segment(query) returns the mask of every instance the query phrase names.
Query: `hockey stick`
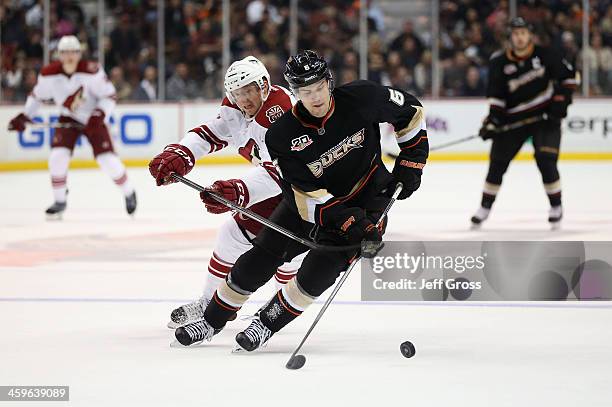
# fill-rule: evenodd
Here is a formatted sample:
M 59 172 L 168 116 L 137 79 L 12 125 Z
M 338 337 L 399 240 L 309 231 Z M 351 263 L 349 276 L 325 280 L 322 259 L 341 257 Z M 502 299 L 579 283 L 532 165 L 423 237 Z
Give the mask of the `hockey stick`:
M 228 200 L 221 196 L 216 194 L 194 182 L 176 173 L 172 173 L 171 177 L 180 182 L 198 191 L 208 194 L 214 199 L 219 202 L 241 214 L 260 223 L 265 226 L 294 240 L 304 245 L 313 250 L 326 251 L 330 252 L 356 250 L 361 248 L 361 244 L 357 245 L 331 246 L 318 244 L 308 239 L 303 238 L 265 218 L 260 215 L 240 206 L 233 202 Z
M 304 366 L 306 359 L 304 355 L 299 355 L 298 353 L 313 330 L 325 312 L 348 277 L 354 267 L 358 262 L 359 258 L 357 258 L 350 265 L 336 285 L 320 311 L 303 338 L 285 365 L 286 368 L 292 370 L 297 370 Z M 378 228 L 381 224 L 394 203 L 401 192 L 403 185 L 399 182 L 387 206 L 381 215 L 376 225 Z
M 496 133 L 500 133 L 505 132 L 519 128 L 530 124 L 548 119 L 548 116 L 545 112 L 541 115 L 532 117 L 513 123 L 503 126 L 495 130 Z M 479 134 L 472 135 L 461 138 L 437 145 L 430 148 L 430 151 L 436 151 L 441 149 L 468 141 L 474 139 L 481 137 Z M 393 159 L 396 159 L 398 155 L 393 153 L 387 153 L 387 156 Z

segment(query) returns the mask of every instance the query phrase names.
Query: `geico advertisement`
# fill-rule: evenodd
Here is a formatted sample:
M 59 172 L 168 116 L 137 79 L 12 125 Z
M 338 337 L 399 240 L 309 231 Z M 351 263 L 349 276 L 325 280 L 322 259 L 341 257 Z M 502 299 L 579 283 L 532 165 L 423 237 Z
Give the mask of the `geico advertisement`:
M 178 141 L 190 129 L 216 116 L 220 103 L 161 104 L 119 104 L 108 121 L 115 149 L 122 157 L 136 159 L 147 159 L 158 153 L 165 145 Z M 562 152 L 612 152 L 612 99 L 579 100 L 570 107 L 568 116 L 563 122 Z M 33 119 L 38 125 L 29 127 L 23 132 L 8 132 L 5 127 L 12 118 L 23 110 L 22 106 L 2 106 L 0 110 L 0 121 L 4 128 L 0 132 L 5 134 L 0 140 L 0 161 L 33 161 L 46 160 L 55 130 L 53 124 L 58 120 L 57 109 L 46 105 Z M 476 134 L 489 108 L 484 100 L 424 101 L 430 147 Z M 488 152 L 490 144 L 478 138 L 439 150 L 446 153 L 461 152 Z M 91 147 L 85 137 L 81 137 L 75 146 L 74 157 L 81 159 L 93 158 Z M 393 129 L 388 125 L 382 125 L 383 142 L 386 150 L 392 151 L 394 147 Z M 231 155 L 235 152 L 230 148 L 215 154 L 220 155 Z
M 181 139 L 187 131 L 217 116 L 220 103 L 216 103 L 121 104 L 117 106 L 114 112 L 107 121 L 115 149 L 121 157 L 135 159 L 149 159 L 161 151 L 166 144 L 174 143 Z M 0 139 L 0 161 L 35 161 L 46 160 L 56 130 L 53 126 L 58 120 L 58 109 L 52 106 L 44 106 L 33 119 L 35 126 L 30 126 L 23 132 L 10 132 Z M 85 137 L 81 136 L 75 146 L 73 158 L 86 159 L 92 158 L 92 149 Z M 9 121 L 23 110 L 23 106 L 2 106 L 0 110 L 0 123 L 7 125 Z M 224 151 L 218 152 L 215 155 L 235 155 L 234 149 L 229 148 Z M 7 133 L 6 126 L 0 133 Z
M 119 105 L 107 120 L 115 150 L 124 158 L 147 158 L 157 153 L 160 147 L 177 140 L 179 128 L 178 115 L 178 107 L 174 105 Z M 11 132 L 1 139 L 1 161 L 28 161 L 45 160 L 48 155 L 53 137 L 56 130 L 53 126 L 58 120 L 58 110 L 50 106 L 44 106 L 33 119 L 36 124 L 32 126 L 28 126 L 24 132 Z M 74 158 L 83 159 L 93 158 L 91 146 L 85 137 L 81 135 L 76 144 L 74 150 Z M 0 109 L 1 123 L 8 123 L 11 118 L 23 110 L 18 107 L 4 108 Z M 7 132 L 5 127 L 2 132 Z

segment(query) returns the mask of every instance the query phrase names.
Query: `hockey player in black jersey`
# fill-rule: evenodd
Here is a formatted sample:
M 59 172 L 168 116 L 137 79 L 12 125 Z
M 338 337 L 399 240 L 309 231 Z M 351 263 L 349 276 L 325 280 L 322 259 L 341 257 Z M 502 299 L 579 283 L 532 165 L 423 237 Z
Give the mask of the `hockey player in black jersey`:
M 399 199 L 407 198 L 420 187 L 422 171 L 429 152 L 423 107 L 417 99 L 404 91 L 381 86 L 370 81 L 358 81 L 334 88 L 332 77 L 326 62 L 313 51 L 305 51 L 290 58 L 286 66 L 285 77 L 299 101 L 293 108 L 274 123 L 266 132 L 266 145 L 280 173 L 284 199 L 269 219 L 303 237 L 313 237 L 319 244 L 336 245 L 354 245 L 364 240 L 380 241 L 385 228 L 376 229 L 375 225 L 398 181 L 404 186 Z M 184 344 L 211 338 L 245 302 L 251 294 L 268 281 L 280 264 L 306 251 L 306 247 L 266 227 L 253 241 L 253 247 L 237 260 L 226 280 L 217 290 L 205 312 L 203 321 L 186 326 L 176 332 L 177 340 Z M 309 251 L 295 278 L 275 294 L 258 313 L 247 329 L 235 337 L 241 350 L 253 351 L 262 345 L 274 334 L 302 313 L 304 309 L 326 290 L 359 254 L 358 250 L 335 251 Z M 379 125 L 384 121 L 394 126 L 401 150 L 391 175 L 381 160 L 380 132 Z
M 519 151 L 526 140 L 532 136 L 535 153 L 535 158 L 551 206 L 548 220 L 553 228 L 559 227 L 562 215 L 560 175 L 557 166 L 561 137 L 560 122 L 567 114 L 567 109 L 572 101 L 572 93 L 578 84 L 579 78 L 573 66 L 551 49 L 534 45 L 528 24 L 520 17 L 512 20 L 509 27 L 511 45 L 508 49 L 494 53 L 489 61 L 489 79 L 487 89 L 487 95 L 490 106 L 489 115 L 484 121 L 479 135 L 484 139 L 493 139 L 490 155 L 490 162 L 482 197 L 481 206 L 471 219 L 473 227 L 479 227 L 489 215 L 491 208 L 502 183 L 502 179 L 511 161 Z M 500 126 L 526 122 L 530 124 L 505 132 L 496 131 Z

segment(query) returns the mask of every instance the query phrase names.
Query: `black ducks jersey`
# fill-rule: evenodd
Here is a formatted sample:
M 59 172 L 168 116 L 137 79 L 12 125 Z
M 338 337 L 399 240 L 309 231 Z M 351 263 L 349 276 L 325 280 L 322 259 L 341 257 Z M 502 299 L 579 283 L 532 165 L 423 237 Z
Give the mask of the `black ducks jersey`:
M 548 112 L 552 102 L 561 100 L 565 110 L 571 102 L 571 94 L 579 82 L 579 77 L 571 64 L 551 49 L 532 45 L 529 53 L 521 59 L 513 53 L 511 49 L 501 50 L 493 54 L 489 63 L 489 77 L 487 89 L 487 97 L 490 104 L 490 115 L 500 123 L 510 123 L 519 121 Z
M 403 155 L 411 161 L 424 164 L 428 154 L 428 145 L 424 112 L 421 104 L 415 97 L 404 91 L 382 86 L 370 81 L 356 81 L 335 88 L 332 93 L 330 110 L 324 118 L 316 118 L 311 116 L 301 102 L 275 122 L 266 132 L 266 144 L 270 154 L 281 174 L 285 197 L 304 220 L 323 226 L 329 225 L 334 213 L 341 208 L 352 207 L 367 208 L 393 179 L 382 162 L 379 123 L 387 122 L 393 125 Z

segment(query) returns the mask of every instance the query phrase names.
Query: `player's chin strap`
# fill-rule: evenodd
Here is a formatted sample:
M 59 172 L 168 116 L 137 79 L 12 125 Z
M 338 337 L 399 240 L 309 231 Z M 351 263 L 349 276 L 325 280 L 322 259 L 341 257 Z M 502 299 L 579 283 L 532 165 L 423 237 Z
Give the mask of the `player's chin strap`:
M 334 246 L 328 245 L 320 245 L 308 239 L 305 239 L 280 226 L 258 214 L 248 209 L 244 208 L 233 202 L 228 200 L 223 197 L 176 173 L 172 173 L 170 177 L 200 192 L 203 192 L 209 195 L 214 199 L 241 214 L 260 223 L 265 226 L 294 240 L 304 245 L 313 250 L 338 252 L 339 251 L 344 251 L 357 250 L 363 247 L 361 244 L 355 245 Z M 388 212 L 388 207 L 381 217 L 382 220 L 384 216 Z M 394 200 L 392 197 L 391 204 Z M 370 247 L 365 245 L 366 248 Z

